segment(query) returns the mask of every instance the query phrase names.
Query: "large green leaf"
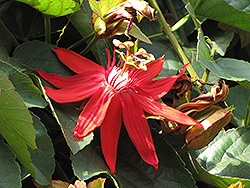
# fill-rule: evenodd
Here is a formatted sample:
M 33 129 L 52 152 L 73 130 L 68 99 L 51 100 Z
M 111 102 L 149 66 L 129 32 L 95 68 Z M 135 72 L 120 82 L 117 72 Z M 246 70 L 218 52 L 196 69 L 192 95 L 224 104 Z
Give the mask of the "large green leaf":
M 250 3 L 246 1 L 240 1 L 234 0 L 230 1 L 218 0 L 210 0 L 208 1 L 204 1 L 199 5 L 195 11 L 196 16 L 199 17 L 209 18 L 210 19 L 215 20 L 232 27 L 232 28 L 236 28 L 237 33 L 241 35 L 242 42 L 247 37 L 243 37 L 250 33 L 250 24 L 248 20 L 250 19 L 250 15 L 249 10 L 245 5 Z M 190 4 L 194 7 L 200 1 L 198 0 L 189 0 Z M 240 31 L 242 32 L 238 32 L 238 29 L 242 30 Z M 243 46 L 246 45 L 245 43 Z M 226 30 L 228 30 L 227 27 Z
M 34 69 L 42 69 L 42 70 L 50 73 L 54 73 L 58 74 L 62 76 L 69 76 L 74 75 L 72 71 L 62 63 L 59 60 L 56 55 L 52 50 L 53 46 L 43 42 L 36 41 L 32 41 L 24 44 L 17 48 L 14 53 L 13 58 L 18 62 L 20 62 L 20 66 L 24 67 L 29 72 L 33 72 Z M 51 103 L 48 97 L 46 96 L 44 91 L 39 80 L 37 80 L 37 77 L 31 76 L 33 78 L 37 85 L 42 90 L 44 95 L 52 110 L 53 114 L 60 125 L 68 143 L 73 153 L 75 153 L 87 145 L 93 139 L 93 134 L 81 141 L 77 141 L 77 140 L 73 138 L 74 130 L 80 111 L 76 110 L 80 105 L 79 103 L 65 104 Z M 43 81 L 44 85 L 48 85 L 49 84 Z
M 3 139 L 1 135 L 0 137 L 0 179 L 0 187 L 3 188 L 11 187 L 16 188 L 21 187 L 20 166 L 19 168 L 19 166 L 17 162 L 14 160 L 16 159 L 15 155 L 8 145 L 3 143 Z
M 55 165 L 53 144 L 51 140 L 47 133 L 47 131 L 43 124 L 40 121 L 39 117 L 38 117 L 32 113 L 31 114 L 33 118 L 33 124 L 35 129 L 37 149 L 34 149 L 28 148 L 29 151 L 31 156 L 31 164 L 34 168 L 35 169 L 36 179 L 37 182 L 42 185 L 46 185 L 51 184 L 52 179 L 52 175 L 54 172 Z
M 32 148 L 36 148 L 35 138 L 35 134 L 34 129 L 32 125 L 32 119 L 29 113 L 27 108 L 24 104 L 22 99 L 18 93 L 14 91 L 14 88 L 12 84 L 8 78 L 6 74 L 4 74 L 1 70 L 0 75 L 0 87 L 1 91 L 0 100 L 0 128 L 1 133 L 5 138 L 8 142 L 8 137 L 9 135 L 13 135 L 17 138 L 15 140 L 20 142 L 24 142 Z
M 47 16 L 51 16 L 55 17 L 64 16 L 72 13 L 80 9 L 80 5 L 74 1 L 72 0 L 46 0 L 48 1 L 40 0 L 31 0 L 33 1 L 27 0 L 16 0 L 25 3 L 31 6 Z
M 213 141 L 206 147 L 200 151 L 196 151 L 197 160 L 209 173 L 222 176 L 235 177 L 246 179 L 250 179 L 249 169 L 250 147 L 249 148 L 250 142 L 250 128 L 241 127 L 236 129 L 231 129 L 226 132 L 224 131 L 219 133 L 215 140 Z M 249 180 L 246 186 L 247 188 L 249 185 Z
M 229 58 L 220 58 L 215 61 L 210 56 L 210 51 L 206 44 L 202 31 L 200 30 L 198 33 L 198 44 L 197 48 L 198 50 L 197 55 L 197 59 L 202 65 L 208 69 L 215 75 L 218 77 L 233 81 L 236 81 L 249 90 L 250 90 L 250 73 L 249 75 L 250 68 L 250 64 L 246 61 Z
M 241 29 L 245 30 L 249 32 L 250 30 L 250 26 L 248 21 L 250 17 L 250 13 L 243 11 L 244 9 L 244 4 L 243 6 L 235 8 L 227 3 L 226 1 L 222 0 L 210 0 L 208 1 L 204 1 L 199 5 L 195 11 L 197 17 L 198 16 L 203 17 L 215 20 Z M 189 0 L 190 4 L 194 7 L 198 2 L 198 0 Z M 242 1 L 237 1 L 241 4 L 242 4 Z M 236 2 L 236 0 L 235 0 L 231 2 Z
M 231 177 L 215 175 L 210 173 L 200 165 L 194 157 L 188 153 L 186 153 L 182 155 L 182 158 L 186 165 L 186 167 L 192 174 L 196 181 L 204 182 L 208 184 L 212 185 L 218 188 L 223 188 L 227 187 L 232 184 L 237 182 L 240 181 L 247 187 L 249 187 L 250 185 L 250 180 L 246 179 Z
M 30 160 L 30 155 L 27 149 L 27 145 L 34 149 L 36 148 L 35 137 L 35 133 L 34 128 L 32 124 L 32 118 L 27 108 L 23 102 L 23 100 L 18 93 L 14 91 L 14 87 L 8 78 L 7 75 L 0 71 L 0 87 L 1 91 L 0 100 L 0 132 L 6 140 L 15 153 L 18 159 L 29 172 L 35 177 L 34 167 L 30 164 L 31 158 Z
M 27 107 L 38 107 L 43 108 L 47 105 L 46 101 L 42 98 L 41 93 L 33 83 L 31 79 L 24 73 L 23 74 L 22 69 L 19 69 L 15 67 L 18 63 L 13 59 L 8 56 L 7 52 L 4 47 L 0 43 L 0 70 L 1 70 L 7 74 L 7 75 L 14 86 L 16 91 L 20 94 L 24 101 Z
M 233 105 L 235 108 L 233 111 L 233 113 L 239 124 L 240 125 L 242 125 L 242 122 L 245 116 L 248 100 L 250 95 L 250 91 L 246 89 L 242 86 L 241 85 L 237 85 L 236 87 L 230 88 L 230 90 L 229 94 L 226 99 L 227 105 L 229 106 Z
M 120 136 L 117 157 L 116 172 L 114 177 L 119 181 L 122 187 L 127 188 L 139 188 L 143 187 L 145 188 L 160 187 L 158 188 L 167 187 L 177 187 L 179 188 L 184 187 L 188 187 L 192 188 L 196 187 L 190 173 L 184 168 L 184 164 L 174 150 L 154 131 L 152 132 L 157 154 L 159 161 L 159 167 L 157 171 L 153 166 L 148 164 L 141 158 L 136 149 L 133 145 L 127 134 L 125 133 L 125 129 L 123 129 Z M 109 171 L 101 153 L 101 148 L 96 144 L 93 143 L 75 155 L 71 156 L 73 162 L 73 166 L 75 174 L 81 179 L 86 179 L 95 175 L 102 173 L 108 173 Z

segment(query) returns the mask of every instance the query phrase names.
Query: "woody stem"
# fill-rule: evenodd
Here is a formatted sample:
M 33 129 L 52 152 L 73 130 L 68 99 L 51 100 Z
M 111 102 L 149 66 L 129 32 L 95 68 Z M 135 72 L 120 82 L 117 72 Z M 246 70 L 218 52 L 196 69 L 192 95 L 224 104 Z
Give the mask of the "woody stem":
M 166 34 L 173 46 L 180 58 L 184 65 L 185 64 L 189 63 L 189 61 L 180 45 L 175 37 L 172 32 L 170 26 L 165 19 L 156 1 L 157 0 L 148 0 L 158 13 L 157 16 L 160 22 L 164 32 Z M 187 69 L 191 76 L 195 78 L 199 78 L 196 72 L 190 63 L 187 68 Z

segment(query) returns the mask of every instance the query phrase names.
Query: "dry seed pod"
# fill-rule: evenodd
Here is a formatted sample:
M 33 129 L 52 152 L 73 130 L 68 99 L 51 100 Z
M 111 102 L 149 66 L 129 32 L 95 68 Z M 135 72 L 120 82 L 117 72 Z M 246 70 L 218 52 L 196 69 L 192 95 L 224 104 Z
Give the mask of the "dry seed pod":
M 187 132 L 186 136 L 186 140 L 188 148 L 196 150 L 198 150 L 204 147 L 209 144 L 222 129 L 223 128 L 230 122 L 231 118 L 231 109 L 225 109 L 221 108 L 216 111 L 200 123 L 203 125 L 203 128 L 197 127 L 193 127 Z

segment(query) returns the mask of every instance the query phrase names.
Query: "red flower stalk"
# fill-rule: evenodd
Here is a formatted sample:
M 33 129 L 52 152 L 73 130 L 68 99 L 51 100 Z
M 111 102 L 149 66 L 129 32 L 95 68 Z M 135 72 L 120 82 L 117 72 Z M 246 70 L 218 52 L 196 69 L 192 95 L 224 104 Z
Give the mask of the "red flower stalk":
M 183 66 L 183 70 L 180 74 L 154 81 L 152 80 L 162 69 L 164 58 L 162 57 L 147 64 L 147 70 L 145 71 L 138 69 L 134 66 L 129 69 L 127 65 L 122 68 L 122 62 L 118 63 L 121 65 L 115 65 L 115 57 L 112 62 L 108 50 L 107 52 L 108 56 L 107 71 L 103 67 L 67 49 L 59 48 L 54 50 L 61 61 L 77 74 L 69 77 L 64 77 L 54 74 L 47 73 L 40 70 L 36 70 L 42 77 L 57 88 L 56 90 L 45 86 L 46 94 L 55 101 L 59 103 L 69 103 L 83 100 L 90 97 L 90 99 L 80 114 L 77 124 L 74 130 L 74 137 L 81 139 L 87 136 L 96 128 L 101 126 L 101 144 L 104 156 L 108 165 L 112 172 L 115 172 L 115 167 L 116 161 L 118 140 L 122 121 L 123 120 L 127 131 L 133 143 L 137 149 L 143 160 L 152 165 L 157 169 L 158 167 L 158 161 L 149 126 L 146 118 L 144 112 L 146 112 L 156 116 L 160 116 L 172 121 L 182 124 L 192 126 L 194 125 L 202 127 L 200 123 L 181 112 L 162 103 L 155 101 L 165 95 L 171 88 L 177 79 L 182 76 L 186 69 L 187 64 Z

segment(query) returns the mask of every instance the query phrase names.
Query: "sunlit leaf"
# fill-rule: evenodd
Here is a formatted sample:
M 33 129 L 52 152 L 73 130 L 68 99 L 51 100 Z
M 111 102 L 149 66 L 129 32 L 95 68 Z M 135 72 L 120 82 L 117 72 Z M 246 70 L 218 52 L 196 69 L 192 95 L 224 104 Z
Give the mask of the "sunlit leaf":
M 247 187 L 248 186 L 250 186 L 250 180 L 241 178 L 239 178 L 224 176 L 215 175 L 210 173 L 199 164 L 195 158 L 188 153 L 186 153 L 182 155 L 182 159 L 183 159 L 186 165 L 186 167 L 192 174 L 196 181 L 204 182 L 218 188 L 223 188 L 227 187 L 232 184 L 237 182 L 240 181 Z
M 0 178 L 0 187 L 6 188 L 9 187 L 21 187 L 21 186 L 20 168 L 17 162 L 14 160 L 16 159 L 15 155 L 11 149 L 7 144 L 3 143 L 3 138 L 0 136 Z
M 29 112 L 22 99 L 18 93 L 14 91 L 14 88 L 7 76 L 7 75 L 0 71 L 0 87 L 1 91 L 0 100 L 0 132 L 6 140 L 15 153 L 18 159 L 29 172 L 35 177 L 35 172 L 33 167 L 30 163 L 31 159 L 30 160 L 30 155 L 27 149 L 27 145 L 34 149 L 36 148 L 35 137 L 35 133 L 34 128 L 32 124 L 32 118 Z
M 47 16 L 51 16 L 55 17 L 64 16 L 72 13 L 80 9 L 80 5 L 74 1 L 72 0 L 46 0 L 48 1 L 40 0 L 16 0 L 25 3 L 31 6 Z
M 202 151 L 197 151 L 197 155 L 196 159 L 204 168 L 208 170 L 209 173 L 222 176 L 235 177 L 247 179 L 250 179 L 249 170 L 250 146 L 249 148 L 250 142 L 250 128 L 240 127 L 236 129 L 231 129 L 225 132 L 225 131 L 220 132 L 214 141 L 213 141 L 206 147 Z
M 103 18 L 104 15 L 112 8 L 120 4 L 121 2 L 122 4 L 122 0 L 118 0 L 108 1 L 102 0 L 98 1 L 94 0 L 89 0 L 89 2 L 90 6 L 94 13 L 95 12 L 99 17 Z
M 16 137 L 16 141 L 24 142 L 32 148 L 36 148 L 35 138 L 35 134 L 34 129 L 32 125 L 32 119 L 29 113 L 27 108 L 24 104 L 22 99 L 18 93 L 14 91 L 14 88 L 12 84 L 8 78 L 6 74 L 4 74 L 1 70 L 0 75 L 0 87 L 1 91 L 0 100 L 0 121 L 1 133 L 8 141 L 8 135 L 12 134 Z
M 237 30 L 238 29 L 240 29 L 245 32 L 242 32 L 238 34 L 243 34 L 241 37 L 242 41 L 244 41 L 247 32 L 250 32 L 250 23 L 247 21 L 250 19 L 249 8 L 249 4 L 248 2 L 240 1 L 232 0 L 234 1 L 228 1 L 228 4 L 226 1 L 222 0 L 210 0 L 208 1 L 204 1 L 199 5 L 195 11 L 196 16 L 199 17 L 209 18 L 210 19 L 215 20 L 233 27 Z M 194 7 L 200 1 L 198 0 L 189 0 L 190 4 Z M 246 3 L 248 4 L 246 7 Z M 246 45 L 245 43 L 242 44 Z
M 249 90 L 250 90 L 250 73 L 249 75 L 250 68 L 250 64 L 246 61 L 229 58 L 220 58 L 215 61 L 210 57 L 210 51 L 205 42 L 204 37 L 202 32 L 200 31 L 198 34 L 198 55 L 197 57 L 199 62 L 205 67 L 209 69 L 212 73 L 218 77 L 233 81 L 239 82 L 240 84 Z

